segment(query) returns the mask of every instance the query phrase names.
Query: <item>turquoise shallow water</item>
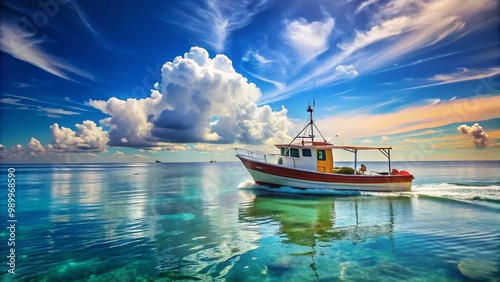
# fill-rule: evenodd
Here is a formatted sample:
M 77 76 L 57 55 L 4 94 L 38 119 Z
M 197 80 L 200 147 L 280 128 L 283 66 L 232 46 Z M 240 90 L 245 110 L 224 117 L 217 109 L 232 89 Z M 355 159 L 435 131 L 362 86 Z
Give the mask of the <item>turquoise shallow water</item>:
M 9 275 L 7 263 L 9 231 L 7 227 L 7 187 L 0 192 L 0 253 L 2 281 L 170 281 L 174 280 L 237 281 L 500 281 L 500 162 L 422 162 L 393 165 L 398 168 L 404 166 L 416 176 L 413 192 L 397 193 L 374 193 L 340 192 L 323 195 L 301 195 L 294 189 L 286 187 L 270 191 L 252 184 L 250 176 L 240 163 L 85 164 L 79 165 L 0 165 L 2 182 L 7 183 L 7 168 L 16 168 L 16 275 Z M 384 163 L 367 163 L 370 170 L 384 169 Z

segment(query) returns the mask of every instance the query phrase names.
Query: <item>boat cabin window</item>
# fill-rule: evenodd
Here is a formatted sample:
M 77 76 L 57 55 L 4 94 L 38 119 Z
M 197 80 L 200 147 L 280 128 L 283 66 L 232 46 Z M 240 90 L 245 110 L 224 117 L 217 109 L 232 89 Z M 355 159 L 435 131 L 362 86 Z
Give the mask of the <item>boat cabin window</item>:
M 325 150 L 318 150 L 317 153 L 317 160 L 321 160 L 322 161 L 326 160 L 326 154 Z
M 289 155 L 289 151 L 287 147 L 281 147 L 281 155 L 283 156 L 287 156 Z
M 310 157 L 312 156 L 311 149 L 302 149 L 302 156 L 306 157 Z
M 295 148 L 291 148 L 291 152 L 290 156 L 293 157 L 299 158 L 300 157 L 299 153 L 299 149 Z

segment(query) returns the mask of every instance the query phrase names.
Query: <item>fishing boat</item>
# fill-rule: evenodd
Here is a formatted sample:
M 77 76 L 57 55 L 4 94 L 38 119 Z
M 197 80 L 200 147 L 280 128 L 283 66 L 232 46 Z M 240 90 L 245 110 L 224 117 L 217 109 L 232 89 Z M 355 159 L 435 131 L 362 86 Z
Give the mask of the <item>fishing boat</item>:
M 278 187 L 285 186 L 302 189 L 348 190 L 385 192 L 390 191 L 410 191 L 414 177 L 408 171 L 391 168 L 391 153 L 392 147 L 341 145 L 335 145 L 326 141 L 314 122 L 313 115 L 314 109 L 310 104 L 307 109 L 310 118 L 304 127 L 289 144 L 274 144 L 280 150 L 280 154 L 271 154 L 239 148 L 235 148 L 236 152 L 236 157 L 240 159 L 254 180 L 256 184 L 272 187 Z M 388 172 L 375 172 L 356 169 L 358 162 L 358 151 L 377 150 L 388 160 Z M 334 166 L 334 150 L 344 150 L 354 154 L 354 169 L 339 169 Z M 323 139 L 323 141 L 315 141 L 315 130 Z

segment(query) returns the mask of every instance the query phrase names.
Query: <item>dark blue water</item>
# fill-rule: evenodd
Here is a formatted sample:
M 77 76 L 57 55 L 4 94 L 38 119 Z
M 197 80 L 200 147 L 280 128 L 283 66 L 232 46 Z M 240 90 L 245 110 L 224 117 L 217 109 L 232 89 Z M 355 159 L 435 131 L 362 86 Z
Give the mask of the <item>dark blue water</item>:
M 0 165 L 0 178 L 4 184 L 0 194 L 0 260 L 2 281 L 162 281 L 185 280 L 222 281 L 437 281 L 499 281 L 500 273 L 500 162 L 423 162 L 393 164 L 396 168 L 410 170 L 416 177 L 412 193 L 374 193 L 340 192 L 327 195 L 302 195 L 287 187 L 271 191 L 252 184 L 250 176 L 240 163 L 29 165 Z M 9 235 L 7 181 L 8 167 L 15 168 L 16 187 L 15 198 L 15 275 L 8 273 Z M 367 163 L 369 170 L 383 170 L 386 163 Z

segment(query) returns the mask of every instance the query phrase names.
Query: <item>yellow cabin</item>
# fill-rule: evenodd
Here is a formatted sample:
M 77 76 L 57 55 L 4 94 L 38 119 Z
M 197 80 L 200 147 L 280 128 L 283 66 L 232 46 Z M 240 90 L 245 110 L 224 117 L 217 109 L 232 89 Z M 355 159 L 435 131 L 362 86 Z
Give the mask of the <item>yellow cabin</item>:
M 285 166 L 307 170 L 322 172 L 332 172 L 334 164 L 332 149 L 333 145 L 325 142 L 306 142 L 308 143 L 296 144 L 279 144 L 275 145 L 280 149 L 280 155 L 284 157 L 279 159 L 279 163 Z

